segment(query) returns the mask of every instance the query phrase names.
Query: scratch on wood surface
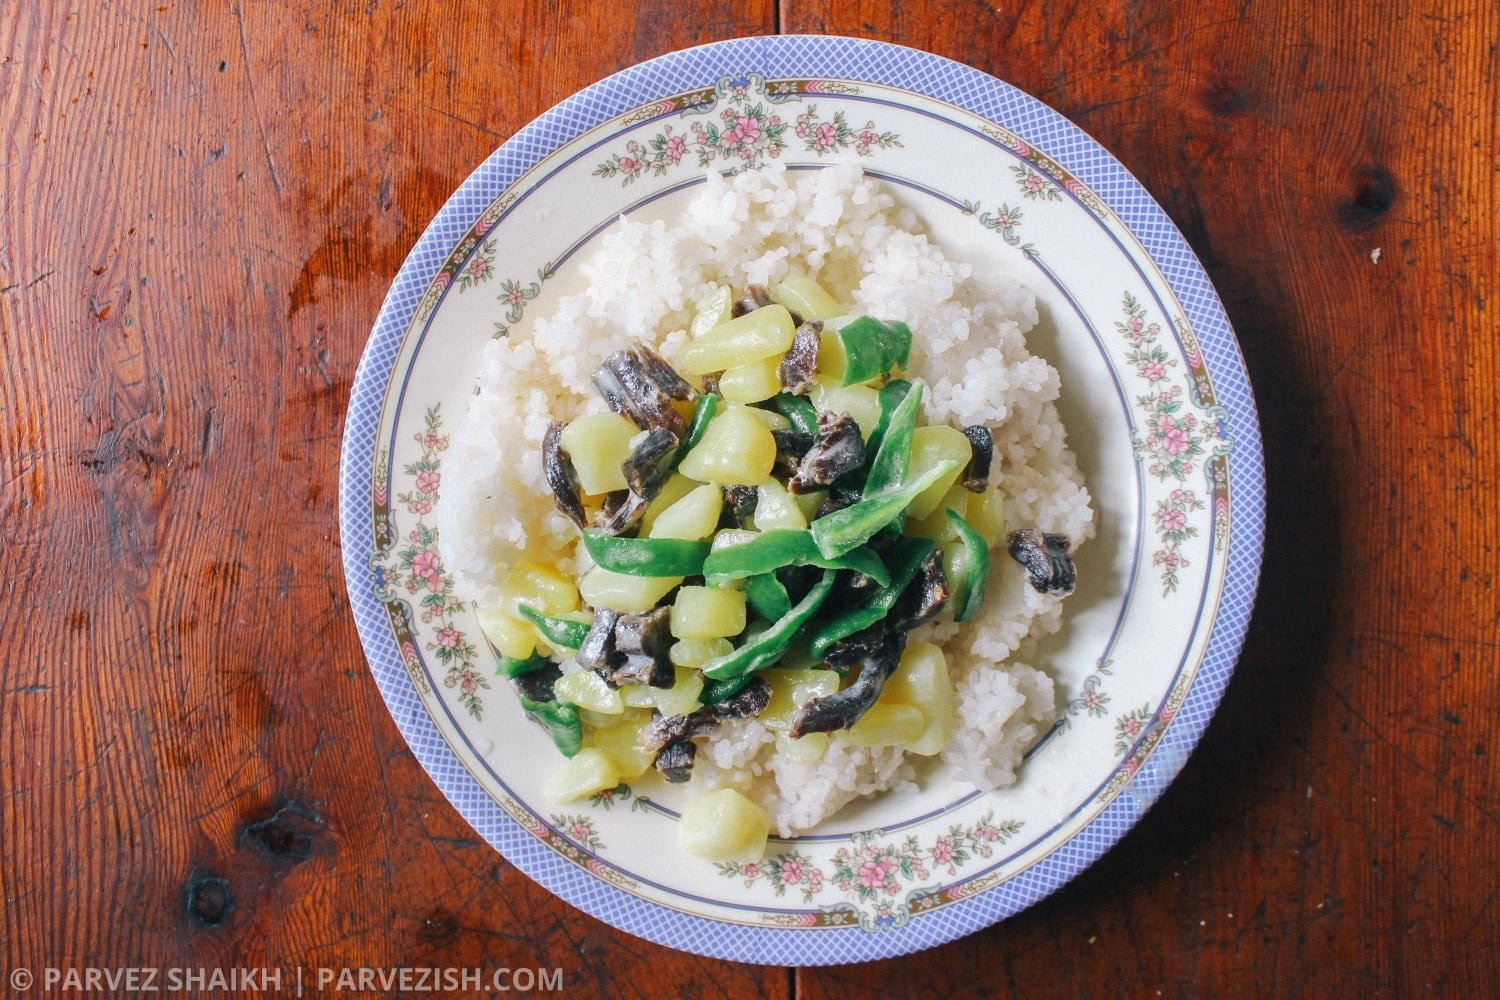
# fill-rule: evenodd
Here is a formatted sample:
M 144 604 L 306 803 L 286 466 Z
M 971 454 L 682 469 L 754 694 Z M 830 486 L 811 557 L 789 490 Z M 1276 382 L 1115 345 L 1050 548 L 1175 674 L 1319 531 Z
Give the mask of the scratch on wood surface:
M 507 136 L 478 123 L 433 105 L 429 103 L 428 108 L 440 115 L 490 136 L 498 138 L 507 138 Z
M 1483 817 L 1493 821 L 1500 820 L 1498 816 L 1473 796 L 1452 786 L 1443 776 L 1425 764 L 1405 746 L 1388 735 L 1357 709 L 1345 693 L 1325 678 L 1321 683 L 1340 703 L 1349 715 L 1358 721 L 1380 743 L 1388 747 L 1413 769 L 1433 779 L 1435 786 L 1451 793 L 1461 802 L 1472 808 Z
M 273 185 L 278 196 L 282 195 L 283 187 L 268 138 L 257 92 L 246 33 L 242 5 L 236 4 L 234 8 L 251 99 L 270 172 Z
M 55 271 L 49 270 L 31 280 L 23 285 L 19 282 L 0 288 L 0 294 L 7 294 L 19 289 L 24 291 L 30 289 L 55 273 Z
M 152 27 L 153 31 L 171 56 L 175 59 L 178 57 L 174 47 L 168 38 L 161 30 L 153 15 L 152 22 Z

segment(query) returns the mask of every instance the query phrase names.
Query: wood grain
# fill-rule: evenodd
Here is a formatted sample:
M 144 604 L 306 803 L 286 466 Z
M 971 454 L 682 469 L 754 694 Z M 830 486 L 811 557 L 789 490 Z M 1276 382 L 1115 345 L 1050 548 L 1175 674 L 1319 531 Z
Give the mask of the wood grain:
M 645 983 L 669 983 L 694 995 L 787 995 L 784 970 L 732 967 L 641 943 L 560 902 L 509 866 L 460 819 L 407 751 L 365 669 L 339 570 L 336 504 L 339 436 L 355 365 L 390 280 L 422 228 L 471 168 L 527 121 L 585 84 L 663 50 L 773 28 L 770 5 L 648 4 L 625 11 L 547 4 L 266 4 L 27 4 L 0 11 L 0 184 L 0 329 L 6 360 L 0 379 L 7 563 L 0 594 L 7 634 L 0 682 L 5 966 L 561 967 L 566 988 L 581 995 L 655 995 Z
M 1094 4 L 1067 1 L 1045 5 L 953 2 L 892 13 L 879 3 L 784 4 L 782 30 L 866 34 L 927 49 L 999 75 L 1080 123 L 1138 176 L 1183 230 L 1219 289 L 1246 353 L 1264 428 L 1270 491 L 1267 555 L 1248 646 L 1216 719 L 1182 775 L 1135 831 L 1075 883 L 1016 919 L 941 949 L 861 968 L 799 972 L 800 997 L 848 996 L 908 983 L 892 995 L 963 996 L 977 989 L 1018 996 L 1354 996 L 1493 993 L 1499 985 L 1500 790 L 1494 777 L 1500 654 L 1500 529 L 1495 501 L 1498 325 L 1487 310 L 1496 292 L 1497 11 L 1492 4 Z
M 1492 995 L 1500 990 L 1500 795 L 1492 761 L 1500 740 L 1500 650 L 1496 283 L 1499 12 L 1484 0 L 1346 4 L 1057 3 L 888 5 L 852 0 L 602 5 L 524 3 L 29 3 L 0 8 L 0 494 L 5 572 L 0 572 L 0 966 L 562 967 L 568 991 L 591 996 L 955 996 Z M 776 29 L 877 36 L 961 60 L 1024 88 L 1083 125 L 1137 175 L 1186 234 L 1221 291 L 1244 348 L 1262 413 L 1271 489 L 1264 581 L 1244 658 L 1200 750 L 1148 817 L 1094 868 L 1029 912 L 965 940 L 897 961 L 799 973 L 704 960 L 634 940 L 561 903 L 510 867 L 468 829 L 405 749 L 365 668 L 339 573 L 335 501 L 342 414 L 364 339 L 402 257 L 450 192 L 494 147 L 556 101 L 608 73 L 671 48 Z

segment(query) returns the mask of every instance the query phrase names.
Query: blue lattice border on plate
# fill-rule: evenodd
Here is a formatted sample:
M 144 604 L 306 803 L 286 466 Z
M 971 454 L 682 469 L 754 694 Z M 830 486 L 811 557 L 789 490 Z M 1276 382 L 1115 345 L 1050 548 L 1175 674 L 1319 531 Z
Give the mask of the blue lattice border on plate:
M 781 964 L 825 964 L 891 957 L 945 942 L 989 925 L 1043 898 L 1092 863 L 1130 828 L 1172 780 L 1201 736 L 1227 684 L 1245 635 L 1258 579 L 1264 521 L 1263 467 L 1258 424 L 1245 367 L 1224 310 L 1203 269 L 1175 226 L 1124 167 L 1076 126 L 1032 97 L 970 67 L 915 50 L 862 39 L 818 36 L 773 36 L 726 41 L 670 54 L 620 72 L 562 102 L 517 133 L 467 178 L 423 234 L 393 283 L 360 363 L 348 413 L 342 454 L 340 511 L 345 571 L 360 637 L 381 693 L 413 753 L 465 819 L 516 866 L 567 901 L 626 931 L 675 948 L 742 961 Z M 857 927 L 809 931 L 722 923 L 659 906 L 617 890 L 566 860 L 516 823 L 477 783 L 446 743 L 418 696 L 393 637 L 388 614 L 369 586 L 369 566 L 376 549 L 370 520 L 381 409 L 393 376 L 400 347 L 425 292 L 453 249 L 490 205 L 528 170 L 566 142 L 649 101 L 694 89 L 751 65 L 768 77 L 840 79 L 886 85 L 924 94 L 996 122 L 1045 153 L 1102 199 L 1148 252 L 1182 306 L 1236 438 L 1228 458 L 1235 512 L 1223 594 L 1201 667 L 1185 698 L 1147 756 L 1129 758 L 1129 785 L 1090 824 L 1043 860 L 987 891 L 921 915 L 894 933 L 870 934 Z

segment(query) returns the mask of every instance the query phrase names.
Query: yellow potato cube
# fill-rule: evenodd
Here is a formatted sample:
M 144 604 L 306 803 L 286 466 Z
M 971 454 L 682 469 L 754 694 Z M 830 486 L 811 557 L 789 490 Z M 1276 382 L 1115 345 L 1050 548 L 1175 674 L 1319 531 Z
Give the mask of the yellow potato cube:
M 958 464 L 950 473 L 940 477 L 913 500 L 908 509 L 909 515 L 919 519 L 925 517 L 937 508 L 945 495 L 958 479 L 971 457 L 972 449 L 967 437 L 959 430 L 947 425 L 930 425 L 915 428 L 912 438 L 912 448 L 908 479 L 915 479 L 947 460 L 954 460 Z
M 732 307 L 733 295 L 731 287 L 721 285 L 699 305 L 689 327 L 690 336 L 697 338 L 732 319 Z
M 847 356 L 840 333 L 835 329 L 825 327 L 820 333 L 820 343 L 816 367 L 819 375 L 836 385 L 841 382 L 847 366 Z
M 845 314 L 847 310 L 825 289 L 817 282 L 805 276 L 790 276 L 769 289 L 769 294 L 774 301 L 782 304 L 805 320 L 828 320 Z
M 725 638 L 712 638 L 710 639 L 683 639 L 673 644 L 669 651 L 669 658 L 674 665 L 681 668 L 698 668 L 712 659 L 726 655 L 732 651 L 733 645 Z M 682 677 L 679 673 L 679 684 Z
M 760 675 L 771 688 L 771 698 L 765 710 L 755 718 L 766 728 L 775 732 L 783 732 L 790 729 L 793 717 L 801 707 L 813 699 L 834 694 L 839 690 L 840 678 L 836 671 L 816 669 L 769 669 Z
M 691 341 L 679 353 L 676 366 L 686 374 L 696 376 L 728 369 L 785 353 L 793 342 L 795 331 L 790 314 L 785 307 L 775 304 L 752 311 L 720 325 Z
M 695 586 L 680 587 L 671 612 L 671 632 L 678 639 L 711 639 L 739 635 L 746 627 L 746 599 L 743 591 Z
M 928 538 L 940 544 L 950 541 L 957 537 L 957 530 L 947 516 L 946 511 L 951 508 L 961 516 L 965 516 L 972 493 L 960 485 L 953 485 L 944 495 L 942 499 L 924 518 L 908 518 L 903 530 L 907 535 Z
M 794 740 L 786 732 L 778 732 L 775 736 L 777 750 L 790 760 L 800 763 L 812 763 L 822 759 L 827 749 L 829 738 L 827 733 L 810 733 Z
M 578 708 L 578 715 L 580 720 L 585 726 L 585 733 L 590 729 L 602 729 L 607 728 L 618 723 L 622 716 L 602 713 L 585 708 Z
M 579 609 L 579 594 L 573 581 L 554 567 L 535 562 L 521 562 L 516 565 L 507 576 L 504 586 L 506 609 L 514 615 L 519 604 L 523 603 L 545 614 L 554 616 Z
M 1004 535 L 1006 526 L 1003 497 L 994 486 L 989 486 L 984 493 L 972 496 L 965 519 L 984 540 L 989 547 L 994 547 Z
M 656 755 L 637 746 L 641 728 L 651 719 L 648 713 L 632 713 L 629 718 L 618 724 L 592 730 L 586 737 L 586 743 L 600 751 L 614 766 L 616 772 L 623 781 L 638 778 L 650 770 Z
M 782 389 L 779 372 L 782 355 L 775 355 L 757 361 L 727 369 L 720 378 L 719 392 L 726 400 L 743 404 L 757 403 L 777 395 Z
M 923 733 L 925 720 L 920 710 L 910 706 L 893 704 L 877 701 L 865 713 L 853 727 L 837 734 L 844 742 L 863 747 L 902 746 L 910 743 Z
M 481 629 L 490 642 L 502 655 L 517 659 L 525 659 L 533 655 L 537 648 L 537 636 L 530 623 L 513 615 L 502 609 L 487 608 L 479 610 L 477 616 Z
M 647 577 L 616 573 L 595 565 L 580 580 L 579 588 L 584 600 L 593 608 L 605 608 L 626 613 L 643 613 L 654 609 L 663 597 L 682 582 L 683 577 Z
M 677 502 L 701 485 L 696 481 L 677 473 L 673 473 L 661 489 L 657 496 L 650 501 L 642 517 L 640 532 L 641 536 L 650 536 L 660 515 L 670 508 Z
M 764 423 L 770 431 L 787 430 L 791 427 L 790 420 L 779 412 L 773 410 L 756 407 L 742 407 L 747 413 Z M 736 407 L 740 404 L 730 404 Z
M 580 708 L 607 715 L 619 715 L 625 710 L 619 690 L 612 688 L 593 670 L 580 670 L 573 673 L 564 674 L 555 681 L 553 688 L 557 700 L 572 703 Z
M 620 783 L 620 775 L 615 762 L 607 755 L 595 748 L 586 747 L 562 763 L 550 775 L 544 787 L 544 795 L 550 801 L 560 804 L 581 800 L 601 790 L 613 788 Z
M 774 477 L 761 484 L 757 492 L 757 504 L 753 517 L 755 527 L 759 532 L 777 529 L 804 530 L 808 527 L 808 521 L 795 499 Z
M 713 860 L 747 863 L 760 859 L 764 852 L 771 820 L 765 809 L 731 788 L 722 788 L 706 794 L 691 802 L 683 809 L 678 829 L 679 845 L 686 853 Z
M 704 684 L 703 677 L 698 670 L 687 667 L 676 667 L 676 680 L 672 688 L 662 689 L 641 685 L 628 685 L 620 689 L 625 705 L 657 709 L 665 716 L 689 714 L 700 706 L 700 697 Z
M 817 513 L 828 496 L 828 490 L 817 490 L 807 493 L 794 495 L 793 499 L 804 518 L 809 524 L 816 519 Z
M 701 439 L 680 464 L 679 472 L 695 480 L 722 485 L 758 485 L 771 477 L 777 450 L 775 439 L 767 426 L 742 407 L 733 407 L 711 420 Z
M 905 747 L 909 751 L 928 756 L 937 755 L 947 743 L 957 726 L 955 695 L 945 658 L 941 650 L 932 643 L 920 642 L 910 644 L 904 652 L 896 671 L 887 682 L 881 694 L 881 702 L 915 707 L 923 714 L 924 726 L 920 734 Z
M 578 475 L 580 485 L 585 492 L 598 495 L 627 487 L 621 465 L 631 454 L 630 442 L 641 431 L 632 421 L 615 413 L 599 413 L 576 418 L 564 428 L 561 435 L 561 446 L 567 453 Z
M 717 527 L 723 507 L 723 496 L 719 487 L 711 484 L 699 485 L 694 484 L 694 488 L 660 513 L 651 526 L 644 530 L 648 537 L 694 540 L 706 539 L 713 535 Z M 692 485 L 695 481 L 682 477 L 677 477 Z
M 827 410 L 837 414 L 849 414 L 859 426 L 863 440 L 867 441 L 878 424 L 881 410 L 878 391 L 866 385 L 839 386 L 821 376 L 814 383 L 810 393 L 817 410 Z

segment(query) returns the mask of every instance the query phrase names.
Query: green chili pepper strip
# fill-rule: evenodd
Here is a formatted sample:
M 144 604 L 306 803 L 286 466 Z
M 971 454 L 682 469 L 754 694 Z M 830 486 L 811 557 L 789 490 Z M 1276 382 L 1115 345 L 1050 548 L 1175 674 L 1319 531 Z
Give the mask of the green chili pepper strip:
M 959 463 L 950 459 L 940 463 L 910 482 L 887 490 L 817 519 L 811 525 L 810 532 L 822 556 L 835 559 L 862 545 L 877 533 L 897 519 L 911 502 L 928 487 L 958 468 Z
M 913 387 L 911 382 L 899 378 L 890 382 L 879 391 L 880 416 L 876 426 L 866 443 L 866 453 L 872 457 L 877 453 L 890 425 L 890 421 L 895 410 L 906 397 Z
M 912 339 L 911 331 L 905 324 L 898 321 L 882 321 L 869 316 L 861 316 L 844 325 L 838 332 L 847 358 L 842 384 L 847 385 L 865 381 L 885 373 L 898 364 L 904 367 L 908 364 Z
M 716 413 L 719 397 L 712 393 L 702 393 L 697 399 L 694 411 L 684 438 L 677 451 L 673 460 L 674 468 L 685 458 L 689 451 L 699 443 L 710 421 Z
M 747 676 L 777 661 L 792 645 L 831 591 L 836 575 L 834 569 L 825 569 L 821 579 L 798 604 L 765 630 L 747 637 L 743 645 L 728 654 L 708 661 L 702 668 L 703 676 L 716 681 L 731 680 Z
M 838 614 L 826 621 L 810 634 L 808 649 L 813 657 L 821 659 L 831 645 L 883 620 L 906 588 L 915 578 L 923 562 L 937 546 L 926 538 L 903 537 L 896 543 L 888 557 L 892 573 L 890 585 L 881 589 L 863 606 Z
M 710 549 L 709 541 L 663 538 L 639 538 L 611 535 L 599 529 L 589 529 L 584 532 L 585 548 L 596 563 L 608 571 L 637 576 L 666 577 L 699 575 Z
M 945 514 L 957 531 L 961 545 L 951 548 L 945 546 L 945 570 L 953 589 L 954 621 L 964 622 L 979 612 L 985 599 L 987 576 L 989 569 L 989 554 L 986 542 L 961 515 L 949 507 Z
M 914 383 L 891 413 L 869 467 L 863 492 L 868 498 L 890 488 L 900 486 L 905 480 L 909 471 L 913 434 L 919 418 L 923 387 Z
M 521 659 L 500 655 L 497 667 L 498 674 L 509 679 L 514 679 L 532 673 L 545 667 L 553 661 L 540 654 L 534 654 L 526 659 Z
M 519 604 L 518 609 L 519 614 L 535 625 L 547 642 L 553 645 L 575 650 L 581 648 L 591 626 L 588 624 L 545 615 L 524 604 Z
M 769 621 L 776 621 L 790 611 L 792 605 L 785 587 L 773 572 L 748 577 L 745 592 L 747 602 L 758 614 Z
M 556 747 L 564 757 L 570 758 L 576 755 L 582 747 L 583 739 L 582 723 L 576 706 L 562 702 L 538 702 L 521 695 L 519 699 L 523 709 L 544 726 Z
M 804 396 L 783 392 L 774 397 L 772 401 L 778 411 L 789 420 L 793 429 L 803 434 L 815 437 L 818 431 L 817 414 L 814 405 Z
M 712 551 L 703 562 L 702 571 L 710 586 L 741 578 L 762 575 L 787 566 L 812 565 L 828 569 L 851 569 L 873 577 L 882 586 L 889 582 L 889 575 L 883 563 L 873 551 L 855 546 L 834 556 L 826 556 L 812 533 L 805 530 L 777 529 L 761 533 L 751 541 Z
M 742 676 L 727 680 L 709 681 L 702 691 L 700 699 L 704 705 L 711 706 L 727 700 L 737 694 L 747 686 L 755 677 L 755 673 L 747 673 Z

